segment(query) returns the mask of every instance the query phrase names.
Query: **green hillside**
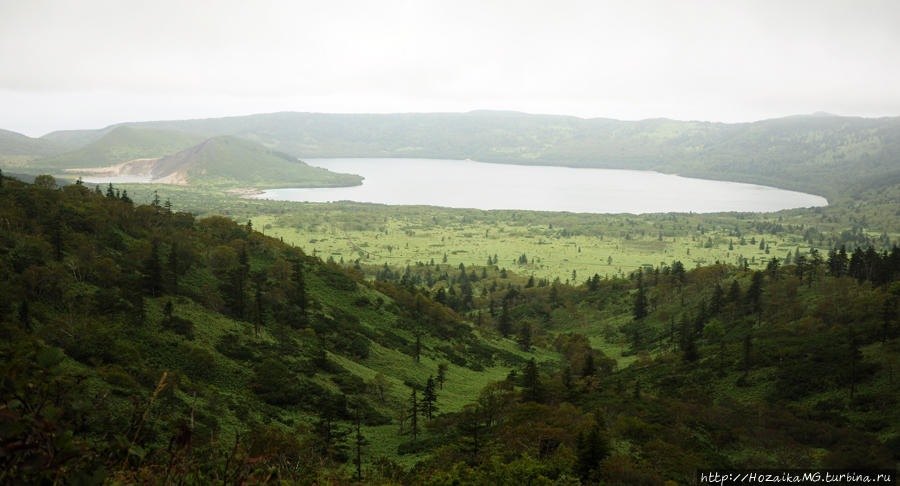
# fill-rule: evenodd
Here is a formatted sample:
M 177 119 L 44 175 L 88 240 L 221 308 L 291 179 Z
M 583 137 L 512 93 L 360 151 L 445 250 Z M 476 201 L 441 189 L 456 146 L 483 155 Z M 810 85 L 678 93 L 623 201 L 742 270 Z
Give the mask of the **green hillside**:
M 154 165 L 152 174 L 155 179 L 174 175 L 193 185 L 214 186 L 265 187 L 322 187 L 356 185 L 361 183 L 362 178 L 354 175 L 333 173 L 325 169 L 313 167 L 292 157 L 276 152 L 257 143 L 231 136 L 212 137 L 196 146 L 162 158 Z
M 656 264 L 622 278 L 582 277 L 573 285 L 521 276 L 498 266 L 418 262 L 405 268 L 329 263 L 223 217 L 195 218 L 161 204 L 135 205 L 126 194 L 110 186 L 104 194 L 77 184 L 57 189 L 51 177 L 38 177 L 35 186 L 0 177 L 0 218 L 6 227 L 0 247 L 0 364 L 5 379 L 0 383 L 0 480 L 11 485 L 64 479 L 67 483 L 222 483 L 349 484 L 355 482 L 357 449 L 363 484 L 681 484 L 693 482 L 698 471 L 743 468 L 897 468 L 900 457 L 900 387 L 895 375 L 900 341 L 900 248 L 839 249 L 822 254 L 796 251 L 789 264 L 773 257 L 763 272 L 721 263 L 688 269 L 679 261 Z
M 31 163 L 32 167 L 49 170 L 56 170 L 76 168 L 104 167 L 142 158 L 157 158 L 177 152 L 196 144 L 204 139 L 200 136 L 176 131 L 125 127 L 119 127 L 110 131 L 97 140 L 79 149 L 55 156 L 42 158 Z
M 65 146 L 55 142 L 42 139 L 36 139 L 14 132 L 0 129 L 0 165 L 7 167 L 22 167 L 28 165 L 29 162 L 36 158 L 61 153 L 65 151 Z
M 67 147 L 67 151 L 75 150 L 98 140 L 115 128 L 115 126 L 102 129 L 86 129 L 78 130 L 78 129 L 54 131 L 43 135 L 41 139 Z
M 161 481 L 166 466 L 193 470 L 209 481 L 220 481 L 230 461 L 245 461 L 232 474 L 250 475 L 258 456 L 275 468 L 278 477 L 298 480 L 338 470 L 348 454 L 335 435 L 357 420 L 373 445 L 365 452 L 367 465 L 380 457 L 407 464 L 423 458 L 419 452 L 398 456 L 397 450 L 414 439 L 404 410 L 413 386 L 422 394 L 430 377 L 443 377 L 435 406 L 442 412 L 453 412 L 477 397 L 481 387 L 505 377 L 532 357 L 553 364 L 559 355 L 551 351 L 523 352 L 511 340 L 482 336 L 454 312 L 414 289 L 363 281 L 358 273 L 347 272 L 220 216 L 197 220 L 188 213 L 173 213 L 161 205 L 133 205 L 126 193 L 110 188 L 106 196 L 76 184 L 57 189 L 51 178 L 41 177 L 35 187 L 0 177 L 0 213 L 6 226 L 0 246 L 0 363 L 4 378 L 0 385 L 1 483 L 24 484 L 61 475 L 72 483 L 103 475 L 121 482 Z M 277 465 L 302 449 L 300 470 Z M 227 456 L 237 440 L 240 456 Z M 423 414 L 416 433 L 425 434 Z

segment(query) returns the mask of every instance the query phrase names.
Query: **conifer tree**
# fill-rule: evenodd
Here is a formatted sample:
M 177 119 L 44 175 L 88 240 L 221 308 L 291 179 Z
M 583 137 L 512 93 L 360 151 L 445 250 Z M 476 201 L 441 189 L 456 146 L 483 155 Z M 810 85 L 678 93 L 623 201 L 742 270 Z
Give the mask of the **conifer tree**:
M 742 292 L 739 284 L 736 280 L 732 280 L 726 300 L 727 302 L 739 305 L 742 300 Z
M 637 275 L 638 281 L 638 289 L 634 299 L 633 314 L 635 321 L 642 321 L 648 314 L 648 304 L 642 277 L 642 273 L 639 271 Z
M 252 277 L 254 285 L 254 301 L 255 305 L 254 326 L 254 332 L 257 337 L 259 335 L 259 331 L 263 324 L 264 314 L 264 305 L 262 295 L 263 286 L 265 285 L 265 274 L 262 272 L 256 272 Z
M 532 334 L 531 325 L 526 322 L 521 324 L 518 340 L 520 348 L 524 351 L 528 351 L 531 350 L 532 344 Z
M 18 313 L 18 319 L 21 324 L 23 328 L 30 332 L 32 329 L 29 306 L 28 300 L 24 300 L 19 304 Z
M 794 257 L 795 273 L 798 279 L 802 282 L 807 269 L 807 259 L 805 255 L 800 255 L 798 251 L 798 254 Z
M 245 245 L 242 245 L 238 257 L 238 264 L 232 271 L 231 280 L 232 278 L 233 306 L 233 311 L 236 317 L 240 319 L 244 318 L 246 306 L 245 289 L 249 274 L 249 256 Z
M 508 304 L 508 300 L 504 299 L 499 320 L 498 325 L 498 330 L 503 337 L 508 337 L 512 329 L 512 323 L 511 318 L 509 314 Z
M 291 295 L 291 303 L 299 307 L 301 311 L 305 311 L 307 307 L 307 299 L 306 290 L 302 267 L 299 260 L 294 260 L 292 266 L 292 271 L 291 280 L 293 284 Z
M 755 271 L 752 277 L 750 286 L 747 291 L 746 298 L 751 311 L 760 315 L 762 310 L 762 295 L 763 291 L 762 287 L 763 281 L 763 274 L 759 271 Z
M 412 390 L 409 401 L 409 407 L 410 430 L 413 436 L 413 440 L 416 442 L 419 430 L 418 417 L 420 409 L 417 394 L 417 385 L 411 385 Z
M 159 245 L 158 241 L 154 240 L 151 245 L 151 253 L 145 262 L 143 267 L 144 273 L 144 288 L 146 293 L 153 297 L 161 295 L 162 291 L 162 270 L 159 255 Z
M 531 358 L 526 365 L 523 375 L 523 401 L 528 401 L 540 403 L 543 395 L 540 381 L 535 359 Z
M 482 440 L 480 434 L 482 427 L 482 411 L 480 407 L 476 405 L 466 405 L 460 413 L 460 416 L 456 426 L 460 434 L 464 452 L 469 452 L 473 461 L 477 460 Z
M 447 365 L 446 363 L 439 363 L 437 370 L 437 381 L 441 390 L 443 389 L 443 385 L 446 377 Z
M 339 462 L 343 462 L 347 460 L 346 451 L 347 446 L 345 442 L 349 431 L 340 428 L 337 422 L 337 418 L 338 410 L 341 406 L 337 400 L 324 400 L 320 407 L 321 410 L 317 419 L 313 425 L 313 430 L 314 448 L 323 459 Z
M 178 266 L 177 243 L 173 242 L 170 248 L 167 265 L 168 269 L 169 277 L 170 293 L 177 293 L 178 289 Z
M 598 467 L 601 461 L 609 455 L 609 447 L 604 434 L 599 425 L 594 423 L 586 434 L 579 432 L 576 442 L 576 460 L 575 469 L 580 478 L 587 484 L 591 479 L 591 475 Z
M 166 303 L 164 307 L 164 319 L 163 323 L 167 326 L 172 322 L 173 314 L 173 310 L 174 310 L 172 302 L 170 298 Z
M 368 442 L 361 432 L 361 414 L 360 410 L 361 406 L 357 402 L 355 409 L 354 425 L 355 429 L 354 441 L 355 455 L 354 462 L 356 467 L 357 481 L 361 482 L 362 478 L 361 459 L 363 448 L 370 443 Z
M 596 369 L 593 354 L 594 353 L 588 352 L 585 357 L 585 361 L 582 370 L 582 377 L 592 376 L 596 373 Z
M 681 347 L 683 351 L 683 360 L 690 362 L 696 361 L 699 357 L 696 345 L 696 335 L 691 325 L 691 319 L 687 314 L 683 314 L 681 320 L 681 328 L 680 332 L 681 336 Z
M 723 289 L 720 284 L 716 282 L 713 292 L 712 298 L 710 302 L 709 311 L 710 315 L 713 316 L 718 315 L 722 308 L 724 304 L 725 300 L 725 294 Z
M 429 420 L 433 418 L 434 414 L 437 413 L 437 408 L 436 404 L 437 400 L 437 396 L 435 388 L 435 382 L 432 376 L 429 376 L 424 389 L 421 401 L 421 408 L 422 412 Z
M 63 254 L 63 219 L 61 213 L 57 210 L 51 229 L 51 240 L 54 250 L 55 261 L 61 261 Z

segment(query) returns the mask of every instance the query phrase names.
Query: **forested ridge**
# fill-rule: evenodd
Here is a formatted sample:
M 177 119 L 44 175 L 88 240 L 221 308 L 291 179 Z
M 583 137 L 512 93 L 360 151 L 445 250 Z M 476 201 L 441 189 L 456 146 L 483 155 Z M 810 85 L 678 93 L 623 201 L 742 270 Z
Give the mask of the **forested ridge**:
M 266 145 L 298 157 L 417 157 L 479 160 L 487 162 L 557 165 L 658 171 L 696 177 L 762 184 L 820 194 L 832 201 L 858 194 L 877 179 L 898 177 L 897 161 L 900 153 L 900 118 L 871 119 L 820 114 L 797 116 L 733 124 L 657 119 L 630 121 L 494 111 L 475 111 L 466 113 L 355 114 L 280 113 L 202 120 L 146 122 L 134 126 L 180 130 L 208 135 L 231 134 L 260 141 Z
M 160 157 L 174 154 L 206 138 L 231 135 L 298 158 L 337 157 L 388 157 L 466 159 L 488 162 L 657 171 L 685 176 L 760 184 L 823 195 L 832 203 L 895 183 L 900 175 L 896 162 L 900 156 L 900 117 L 862 118 L 824 114 L 804 115 L 733 124 L 663 119 L 631 121 L 495 111 L 476 111 L 465 113 L 354 114 L 299 113 L 289 112 L 206 119 L 120 123 L 103 129 L 54 132 L 36 139 L 9 132 L 0 134 L 0 159 L 9 169 L 23 167 L 44 172 L 53 169 L 122 163 L 138 157 Z M 254 175 L 244 167 L 246 178 Z M 351 185 L 356 182 L 343 180 L 339 183 Z M 239 179 L 228 182 L 239 187 Z
M 679 260 L 646 268 L 622 278 L 573 276 L 571 285 L 514 274 L 490 257 L 483 266 L 424 262 L 404 269 L 328 263 L 221 216 L 198 219 L 158 199 L 141 206 L 116 187 L 58 186 L 44 175 L 31 185 L 0 177 L 0 262 L 2 387 L 0 401 L 0 481 L 11 483 L 110 483 L 463 484 L 655 484 L 692 482 L 697 470 L 733 468 L 896 468 L 900 449 L 898 386 L 900 250 L 892 246 L 796 252 L 788 263 L 773 257 L 764 271 L 720 263 L 687 269 Z

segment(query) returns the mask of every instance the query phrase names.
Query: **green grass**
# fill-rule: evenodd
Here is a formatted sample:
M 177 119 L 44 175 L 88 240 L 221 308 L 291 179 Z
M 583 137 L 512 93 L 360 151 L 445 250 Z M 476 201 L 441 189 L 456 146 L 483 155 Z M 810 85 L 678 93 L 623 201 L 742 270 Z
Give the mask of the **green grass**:
M 467 266 L 484 265 L 489 257 L 498 256 L 498 266 L 524 276 L 580 283 L 593 275 L 623 277 L 639 268 L 681 261 L 689 269 L 718 262 L 735 265 L 746 258 L 752 268 L 762 269 L 773 256 L 781 260 L 798 249 L 803 253 L 816 246 L 826 253 L 826 245 L 813 245 L 804 240 L 800 225 L 793 226 L 780 215 L 754 215 L 750 221 L 727 215 L 710 216 L 682 215 L 673 222 L 665 215 L 584 215 L 577 220 L 578 226 L 552 224 L 554 220 L 566 220 L 570 215 L 534 214 L 520 222 L 514 219 L 502 219 L 502 212 L 468 212 L 434 208 L 400 211 L 386 208 L 368 223 L 361 223 L 351 206 L 298 205 L 294 213 L 252 216 L 255 226 L 267 234 L 304 248 L 307 252 L 321 257 L 379 266 L 385 264 L 400 268 L 420 262 L 445 262 L 454 267 L 461 263 Z M 765 225 L 781 225 L 782 230 L 775 234 L 753 229 Z M 314 217 L 318 210 L 329 217 L 326 222 Z M 523 253 L 529 263 L 516 263 Z M 875 238 L 881 235 L 872 231 L 868 237 Z M 741 227 L 740 237 L 735 234 L 735 227 Z M 765 239 L 767 249 L 758 246 Z

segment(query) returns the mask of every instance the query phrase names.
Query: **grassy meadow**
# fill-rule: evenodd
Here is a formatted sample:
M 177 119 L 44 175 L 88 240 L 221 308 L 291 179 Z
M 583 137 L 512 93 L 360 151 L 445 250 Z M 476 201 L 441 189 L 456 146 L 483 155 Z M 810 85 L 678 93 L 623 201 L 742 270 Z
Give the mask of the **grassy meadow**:
M 562 282 L 581 282 L 596 274 L 604 277 L 625 276 L 641 267 L 655 267 L 681 261 L 688 269 L 718 262 L 737 265 L 746 260 L 751 268 L 763 268 L 772 257 L 783 259 L 796 252 L 807 253 L 817 242 L 806 240 L 800 228 L 770 232 L 759 230 L 768 225 L 785 227 L 783 215 L 753 215 L 749 222 L 738 215 L 577 215 L 587 225 L 573 230 L 552 221 L 566 219 L 573 215 L 522 213 L 522 218 L 505 220 L 492 212 L 427 208 L 400 214 L 390 210 L 366 223 L 358 222 L 352 206 L 319 207 L 305 203 L 293 214 L 256 216 L 252 218 L 254 226 L 268 235 L 277 237 L 323 259 L 400 267 L 429 262 L 470 265 L 482 265 L 496 256 L 498 266 L 522 275 Z M 318 209 L 324 210 L 326 221 L 305 217 Z M 735 229 L 752 226 L 759 228 Z

